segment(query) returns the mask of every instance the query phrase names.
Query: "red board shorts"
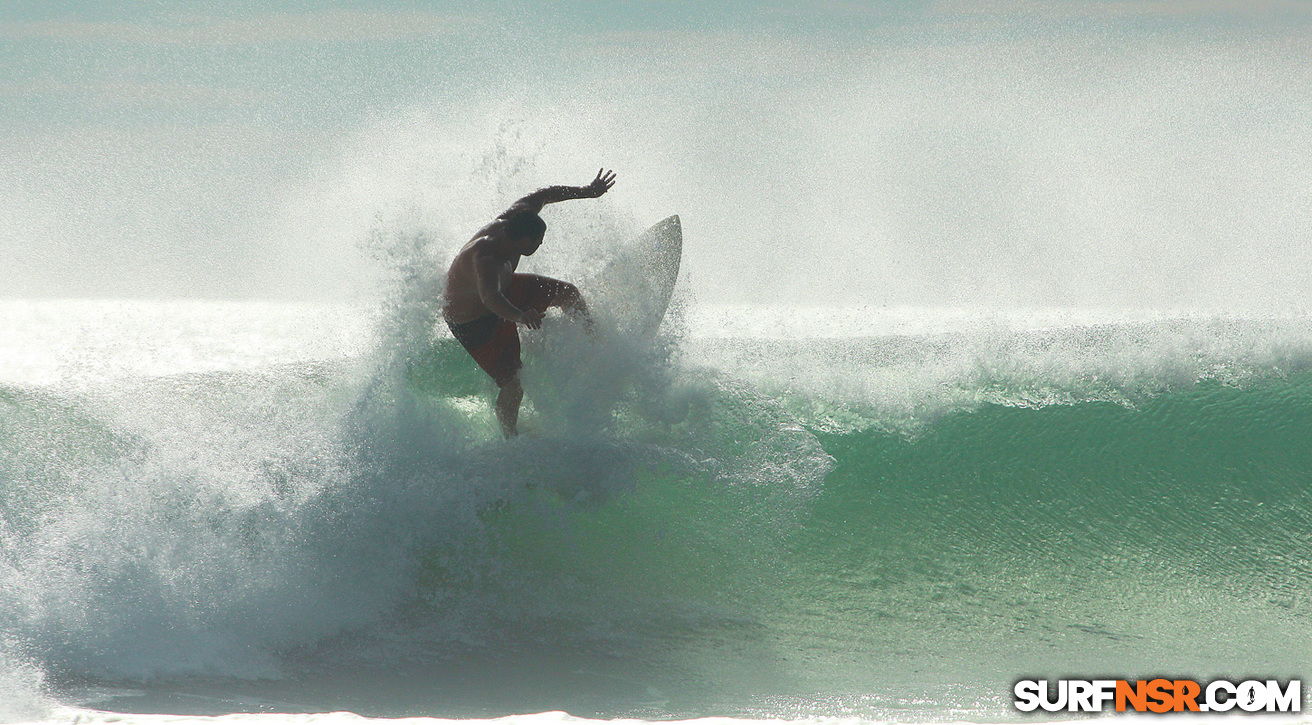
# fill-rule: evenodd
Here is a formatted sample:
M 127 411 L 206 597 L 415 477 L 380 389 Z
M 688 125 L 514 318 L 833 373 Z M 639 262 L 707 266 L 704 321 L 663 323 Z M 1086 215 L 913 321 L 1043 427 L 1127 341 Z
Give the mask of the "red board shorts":
M 522 365 L 520 357 L 520 342 L 516 323 L 492 313 L 464 323 L 454 323 L 447 319 L 447 324 L 453 335 L 465 348 L 481 368 L 491 376 L 499 387 L 516 377 Z M 555 305 L 571 286 L 559 280 L 532 274 L 513 274 L 503 293 L 511 304 L 523 311 L 532 310 L 543 312 Z

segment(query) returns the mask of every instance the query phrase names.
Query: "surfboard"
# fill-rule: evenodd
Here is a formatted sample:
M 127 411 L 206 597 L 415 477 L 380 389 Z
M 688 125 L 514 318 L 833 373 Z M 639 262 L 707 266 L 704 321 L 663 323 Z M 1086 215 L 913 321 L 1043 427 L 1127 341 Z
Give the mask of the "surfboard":
M 664 318 L 676 284 L 681 262 L 682 244 L 681 222 L 678 215 L 672 215 L 651 226 L 622 248 L 603 269 L 583 286 L 597 314 L 611 320 L 621 334 L 635 337 L 650 338 L 656 335 Z
M 596 324 L 593 334 L 587 334 L 584 326 L 559 315 L 540 334 L 523 336 L 525 365 L 522 377 L 535 413 L 532 417 L 544 427 L 562 434 L 588 436 L 606 427 L 635 374 L 647 367 L 647 354 L 660 351 L 653 346 L 671 300 L 678 277 L 682 250 L 682 232 L 679 216 L 669 216 L 613 250 L 609 259 L 599 272 L 578 282 Z

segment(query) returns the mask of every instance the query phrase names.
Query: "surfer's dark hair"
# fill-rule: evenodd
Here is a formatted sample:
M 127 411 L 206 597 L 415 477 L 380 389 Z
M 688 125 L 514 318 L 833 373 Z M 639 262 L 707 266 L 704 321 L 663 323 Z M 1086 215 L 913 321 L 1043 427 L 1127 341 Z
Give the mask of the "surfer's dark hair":
M 545 234 L 546 224 L 535 212 L 521 211 L 507 216 L 504 229 L 508 239 L 529 238 L 540 238 Z

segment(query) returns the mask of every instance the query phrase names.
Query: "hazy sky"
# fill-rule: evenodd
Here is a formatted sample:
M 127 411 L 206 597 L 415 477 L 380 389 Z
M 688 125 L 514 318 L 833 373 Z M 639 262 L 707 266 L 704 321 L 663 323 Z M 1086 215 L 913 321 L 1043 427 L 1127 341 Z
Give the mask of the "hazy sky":
M 1308 309 L 1312 295 L 1312 2 L 1014 0 L 938 2 L 252 2 L 0 2 L 0 296 L 351 298 L 368 284 L 360 251 L 372 234 L 426 232 L 451 245 L 462 240 L 500 203 L 541 183 L 585 183 L 601 164 L 617 169 L 621 181 L 605 200 L 605 217 L 645 224 L 677 211 L 685 222 L 687 282 L 699 301 L 798 304 L 915 304 L 1005 307 L 1070 305 Z M 541 271 L 565 273 L 588 212 L 554 210 Z

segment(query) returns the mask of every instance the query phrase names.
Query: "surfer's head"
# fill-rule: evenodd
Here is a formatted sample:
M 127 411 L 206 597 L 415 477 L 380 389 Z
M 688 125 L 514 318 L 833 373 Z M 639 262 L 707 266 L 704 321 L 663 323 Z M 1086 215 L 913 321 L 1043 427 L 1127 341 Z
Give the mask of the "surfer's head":
M 506 237 L 520 254 L 531 255 L 541 245 L 546 229 L 546 223 L 536 213 L 528 212 L 520 212 L 507 217 L 504 229 Z

